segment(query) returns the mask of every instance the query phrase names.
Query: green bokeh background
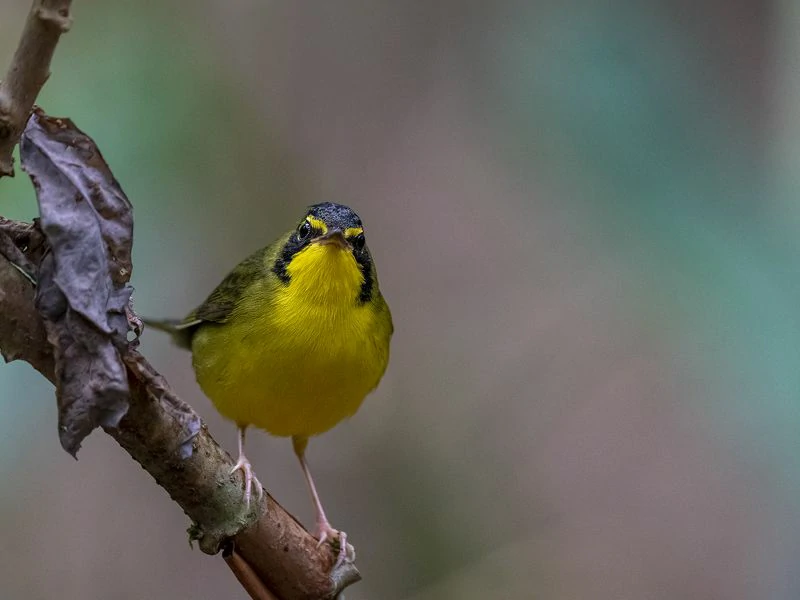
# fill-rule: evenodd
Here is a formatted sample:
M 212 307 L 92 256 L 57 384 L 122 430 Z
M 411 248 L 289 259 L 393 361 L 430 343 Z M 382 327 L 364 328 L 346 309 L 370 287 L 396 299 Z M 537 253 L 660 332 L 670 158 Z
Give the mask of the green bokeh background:
M 348 203 L 360 213 L 396 323 L 392 362 L 383 383 L 354 418 L 312 443 L 308 455 L 332 523 L 350 534 L 364 579 L 346 595 L 351 599 L 590 598 L 797 598 L 800 519 L 800 311 L 800 176 L 800 8 L 793 2 L 478 2 L 177 2 L 111 3 L 75 0 L 73 29 L 61 40 L 40 104 L 52 115 L 68 116 L 95 139 L 135 207 L 134 285 L 136 309 L 144 315 L 178 316 L 199 303 L 234 263 L 290 226 L 308 204 L 328 199 Z M 58 445 L 52 388 L 23 363 L 0 369 L 0 599 L 245 598 L 222 562 L 187 548 L 185 515 L 106 435 L 93 434 L 74 462 Z M 306 524 L 313 515 L 288 441 L 252 434 L 250 457 L 269 491 Z M 188 358 L 155 332 L 144 334 L 144 351 L 226 447 L 235 450 L 234 427 L 217 416 L 194 382 Z M 27 178 L 0 181 L 0 215 L 24 219 L 35 216 L 35 201 Z M 0 5 L 0 65 L 9 64 L 29 3 L 5 0 Z

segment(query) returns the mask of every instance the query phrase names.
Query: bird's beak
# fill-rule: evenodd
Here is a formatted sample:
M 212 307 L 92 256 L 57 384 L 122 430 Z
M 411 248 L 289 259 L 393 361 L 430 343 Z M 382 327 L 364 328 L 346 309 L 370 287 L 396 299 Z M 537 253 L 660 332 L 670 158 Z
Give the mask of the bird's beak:
M 349 249 L 349 244 L 344 236 L 343 232 L 338 228 L 332 228 L 326 233 L 315 240 L 317 244 L 326 245 L 333 245 L 337 246 L 341 249 Z

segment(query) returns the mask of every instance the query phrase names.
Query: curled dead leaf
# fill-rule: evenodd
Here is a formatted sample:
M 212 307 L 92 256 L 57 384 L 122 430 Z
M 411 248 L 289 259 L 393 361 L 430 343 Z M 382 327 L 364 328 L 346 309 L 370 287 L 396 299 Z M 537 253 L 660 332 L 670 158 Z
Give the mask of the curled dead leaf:
M 22 168 L 29 174 L 35 188 L 41 216 L 41 228 L 50 248 L 38 267 L 36 305 L 44 321 L 50 343 L 54 346 L 60 441 L 65 449 L 75 456 L 83 439 L 97 426 L 115 427 L 127 412 L 129 392 L 127 374 L 122 355 L 127 349 L 128 320 L 125 313 L 133 290 L 128 284 L 132 268 L 131 261 L 133 221 L 131 205 L 93 141 L 67 119 L 50 118 L 37 109 L 29 121 L 21 139 L 20 152 Z

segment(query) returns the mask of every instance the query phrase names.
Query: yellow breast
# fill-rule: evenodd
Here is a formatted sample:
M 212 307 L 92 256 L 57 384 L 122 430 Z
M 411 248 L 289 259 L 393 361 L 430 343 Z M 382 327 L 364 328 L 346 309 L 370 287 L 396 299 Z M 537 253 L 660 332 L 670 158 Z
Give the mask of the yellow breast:
M 363 276 L 351 252 L 332 245 L 311 244 L 296 255 L 286 269 L 291 281 L 287 285 L 274 276 L 256 282 L 245 293 L 225 324 L 202 324 L 192 342 L 193 362 L 199 383 L 221 414 L 241 425 L 253 425 L 280 436 L 310 436 L 324 432 L 343 419 L 354 414 L 367 394 L 376 387 L 388 363 L 391 320 L 387 306 L 378 293 L 375 302 L 358 302 Z

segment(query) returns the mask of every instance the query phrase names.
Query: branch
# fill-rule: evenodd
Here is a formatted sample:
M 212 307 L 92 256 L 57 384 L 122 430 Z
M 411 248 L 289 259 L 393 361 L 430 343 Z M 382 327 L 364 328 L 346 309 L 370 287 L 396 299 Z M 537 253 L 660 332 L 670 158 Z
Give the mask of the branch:
M 50 74 L 50 64 L 56 46 L 61 34 L 69 30 L 71 23 L 70 10 L 71 0 L 34 0 L 26 21 L 20 41 L 4 79 L 0 84 L 0 177 L 14 175 L 12 152 L 19 140 L 37 96 Z
M 253 587 L 247 588 L 254 598 L 276 598 L 282 600 L 304 600 L 333 598 L 348 585 L 361 579 L 355 566 L 348 561 L 330 572 L 337 556 L 328 544 L 317 547 L 317 541 L 269 495 L 249 513 L 243 511 L 241 478 L 230 475 L 234 462 L 210 435 L 204 423 L 196 435 L 187 441 L 184 426 L 187 416 L 197 417 L 191 408 L 175 396 L 165 381 L 136 350 L 132 348 L 125 357 L 130 385 L 130 409 L 116 428 L 104 428 L 167 492 L 192 520 L 192 537 L 206 553 L 215 554 L 225 547 L 226 561 L 237 576 L 261 582 L 266 589 L 256 596 Z M 55 382 L 55 364 L 42 321 L 34 307 L 34 285 L 0 252 L 0 347 L 5 360 L 21 359 L 30 363 L 51 382 Z M 35 264 L 46 251 L 46 244 L 37 228 L 29 224 L 0 219 L 0 235 L 11 239 L 28 260 Z M 186 445 L 191 444 L 191 455 L 187 457 Z
M 97 261 L 72 265 L 73 271 L 58 267 L 67 280 L 54 281 L 54 254 L 80 239 L 83 255 L 87 252 L 111 268 L 101 286 L 111 285 L 111 304 L 129 296 L 131 225 L 130 205 L 94 144 L 69 122 L 40 116 L 26 138 L 28 166 L 41 208 L 46 205 L 49 211 L 43 221 L 47 239 L 38 225 L 0 219 L 0 354 L 7 361 L 23 359 L 58 387 L 62 446 L 76 452 L 81 439 L 99 423 L 156 480 L 192 520 L 191 536 L 205 553 L 216 554 L 223 548 L 226 562 L 250 595 L 255 599 L 302 600 L 334 598 L 348 585 L 361 579 L 356 567 L 348 560 L 331 571 L 336 558 L 329 544 L 318 547 L 316 540 L 268 494 L 248 511 L 243 508 L 241 478 L 230 475 L 234 465 L 230 456 L 215 442 L 195 412 L 172 392 L 167 383 L 136 349 L 137 342 L 126 345 L 124 338 L 109 350 L 113 367 L 122 358 L 119 378 L 123 384 L 112 391 L 127 395 L 112 419 L 103 419 L 102 404 L 92 404 L 111 390 L 107 380 L 103 386 L 103 356 L 95 355 L 94 340 L 106 342 L 115 334 L 125 336 L 124 315 L 121 329 L 105 323 L 103 313 L 120 315 L 117 308 L 81 304 L 82 313 L 62 306 L 69 300 L 60 286 L 79 288 L 98 266 Z M 59 38 L 70 27 L 70 0 L 34 0 L 6 78 L 0 84 L 0 177 L 13 174 L 12 152 L 27 124 L 36 97 L 48 77 L 50 61 Z M 103 215 L 103 227 L 73 227 L 86 220 L 74 211 L 80 200 L 92 202 Z M 82 360 L 92 367 L 101 367 L 93 379 L 76 364 Z M 91 426 L 85 431 L 68 429 L 82 418 Z

